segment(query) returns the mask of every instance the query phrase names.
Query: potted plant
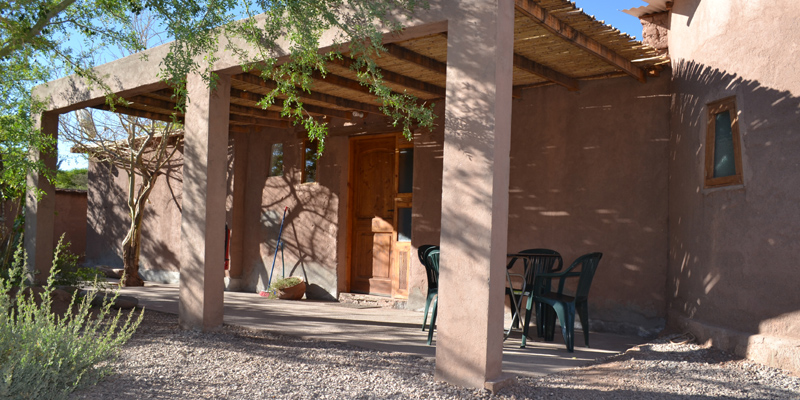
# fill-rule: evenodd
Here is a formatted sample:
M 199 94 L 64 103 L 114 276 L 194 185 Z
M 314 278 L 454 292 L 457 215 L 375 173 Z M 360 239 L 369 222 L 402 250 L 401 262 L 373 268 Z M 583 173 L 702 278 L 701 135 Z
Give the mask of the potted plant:
M 302 278 L 291 276 L 276 280 L 276 281 L 271 284 L 267 292 L 267 297 L 274 298 L 292 300 L 298 300 L 302 298 L 305 293 L 306 288 L 306 284 Z

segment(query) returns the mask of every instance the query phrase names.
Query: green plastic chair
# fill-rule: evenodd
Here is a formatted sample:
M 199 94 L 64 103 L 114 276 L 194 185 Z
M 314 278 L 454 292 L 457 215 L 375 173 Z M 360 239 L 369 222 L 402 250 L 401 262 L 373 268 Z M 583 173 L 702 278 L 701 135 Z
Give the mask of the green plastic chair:
M 432 300 L 436 297 L 438 297 L 438 278 L 439 274 L 438 269 L 438 256 L 436 266 L 429 265 L 428 259 L 428 254 L 433 250 L 438 250 L 440 246 L 432 245 L 423 245 L 418 248 L 418 256 L 422 264 L 425 268 L 427 277 L 428 285 L 427 294 L 422 327 L 422 331 L 425 331 L 428 317 L 429 308 Z
M 438 289 L 439 259 L 440 251 L 438 246 L 433 247 L 426 252 L 425 262 L 426 270 L 430 269 L 434 272 Z M 438 294 L 433 303 L 432 315 L 428 332 L 427 344 L 431 345 L 437 317 L 438 305 Z
M 517 303 L 523 297 L 530 299 L 533 293 L 535 276 L 542 273 L 549 273 L 560 271 L 563 265 L 563 261 L 561 255 L 556 251 L 549 249 L 526 249 L 517 253 L 526 254 L 540 254 L 543 256 L 534 256 L 522 259 L 526 264 L 522 274 L 516 274 L 510 272 L 519 258 L 517 257 L 512 257 L 507 265 L 507 273 L 509 285 L 505 291 L 511 305 L 511 310 L 513 318 L 511 326 L 506 333 L 507 338 L 512 329 L 519 328 L 519 324 L 521 317 L 517 308 Z M 539 337 L 543 337 L 542 322 L 542 304 L 529 302 L 526 308 L 525 328 L 522 334 L 527 335 L 532 307 L 536 309 L 537 327 L 537 333 Z M 513 287 L 511 276 L 517 276 L 524 284 L 524 291 L 523 286 L 517 287 Z M 540 292 L 549 291 L 549 286 L 539 287 Z M 522 346 L 524 349 L 524 341 Z
M 545 309 L 544 322 L 544 335 L 546 341 L 553 341 L 554 335 L 556 314 L 559 320 L 568 352 L 574 352 L 574 324 L 576 310 L 579 315 L 583 329 L 586 348 L 589 346 L 588 296 L 593 278 L 603 253 L 596 252 L 578 257 L 564 272 L 539 274 L 535 279 L 535 288 L 545 288 L 555 277 L 559 279 L 558 292 L 541 290 L 541 294 L 534 295 L 530 300 L 548 305 Z M 565 279 L 578 276 L 578 283 L 574 297 L 563 294 Z M 526 337 L 523 335 L 523 347 Z M 580 266 L 580 271 L 573 271 Z M 526 325 L 529 318 L 526 317 Z

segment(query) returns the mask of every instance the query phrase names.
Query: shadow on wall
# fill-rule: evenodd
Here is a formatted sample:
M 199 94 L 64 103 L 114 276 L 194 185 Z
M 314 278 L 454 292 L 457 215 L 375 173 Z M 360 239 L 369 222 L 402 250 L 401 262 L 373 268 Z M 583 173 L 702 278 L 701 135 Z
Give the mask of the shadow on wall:
M 289 145 L 289 140 L 284 140 L 284 161 L 285 169 L 282 176 L 269 176 L 268 160 L 253 156 L 248 167 L 248 188 L 258 188 L 258 196 L 251 192 L 246 195 L 248 199 L 260 201 L 257 207 L 246 206 L 247 213 L 258 213 L 258 218 L 248 217 L 246 231 L 256 233 L 246 239 L 243 272 L 249 290 L 260 291 L 267 287 L 274 259 L 273 281 L 284 276 L 302 276 L 309 285 L 306 294 L 309 299 L 336 300 L 330 293 L 336 291 L 337 245 L 339 198 L 333 189 L 319 183 L 301 183 L 302 173 L 297 167 L 302 163 L 296 146 Z M 319 161 L 318 181 L 326 182 L 325 176 L 338 180 L 340 166 L 328 165 L 325 154 Z M 275 253 L 284 207 L 288 207 L 282 232 L 283 252 Z M 262 136 L 249 141 L 251 148 L 262 146 L 269 149 L 272 142 Z
M 102 264 L 121 268 L 123 264 L 121 246 L 130 226 L 130 217 L 127 203 L 128 189 L 127 171 L 112 165 L 92 162 L 89 169 L 89 180 L 87 222 L 87 264 L 94 265 Z M 179 248 L 180 239 L 182 180 L 182 157 L 180 149 L 173 159 L 163 170 L 145 207 L 142 229 L 140 260 L 140 268 L 157 271 L 169 271 L 176 272 L 180 269 L 178 255 L 174 250 Z M 140 175 L 136 183 L 141 184 Z
M 800 271 L 797 267 L 797 255 L 800 251 L 797 233 L 800 229 L 800 168 L 796 159 L 800 149 L 800 131 L 797 126 L 800 115 L 800 99 L 790 92 L 771 89 L 753 80 L 693 62 L 679 61 L 674 71 L 673 136 L 671 141 L 670 226 L 670 274 L 667 288 L 671 310 L 686 318 L 740 332 L 770 334 L 800 339 L 800 295 L 795 286 L 800 279 Z M 742 148 L 744 185 L 712 190 L 703 188 L 707 103 L 731 96 L 736 97 Z
M 596 251 L 604 254 L 592 284 L 589 304 L 592 329 L 648 336 L 656 334 L 665 326 L 666 302 L 664 288 L 667 271 L 667 212 L 670 75 L 667 69 L 660 78 L 650 78 L 645 85 L 627 77 L 581 82 L 580 92 L 570 92 L 555 86 L 530 90 L 514 102 L 509 197 L 509 251 L 547 247 L 562 254 L 565 268 L 579 256 Z

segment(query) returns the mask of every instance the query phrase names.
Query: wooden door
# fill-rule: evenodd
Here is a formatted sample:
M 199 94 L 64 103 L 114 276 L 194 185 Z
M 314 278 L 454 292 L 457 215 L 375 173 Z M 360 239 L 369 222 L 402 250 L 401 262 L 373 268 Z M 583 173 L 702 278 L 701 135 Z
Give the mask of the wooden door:
M 395 136 L 380 137 L 354 140 L 352 151 L 352 171 L 351 175 L 352 199 L 351 219 L 352 223 L 350 290 L 354 292 L 387 295 L 392 295 L 392 275 L 394 231 Z

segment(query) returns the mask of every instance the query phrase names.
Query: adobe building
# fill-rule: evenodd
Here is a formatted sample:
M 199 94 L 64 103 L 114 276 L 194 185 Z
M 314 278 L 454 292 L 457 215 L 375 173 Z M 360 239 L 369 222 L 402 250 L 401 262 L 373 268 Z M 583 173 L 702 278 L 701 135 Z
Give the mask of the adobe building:
M 407 301 L 407 308 L 420 309 L 425 302 L 425 274 L 415 250 L 426 243 L 441 245 L 440 312 L 436 334 L 436 377 L 473 388 L 500 378 L 506 254 L 531 247 L 559 250 L 567 264 L 582 254 L 598 251 L 604 254 L 590 294 L 591 329 L 653 335 L 668 327 L 694 333 L 699 339 L 774 366 L 800 371 L 800 291 L 796 291 L 800 192 L 800 173 L 796 159 L 800 80 L 788 66 L 799 57 L 793 20 L 800 7 L 789 0 L 656 0 L 628 12 L 644 20 L 645 45 L 597 21 L 566 0 L 432 1 L 429 10 L 419 11 L 403 32 L 385 36 L 387 52 L 378 62 L 390 86 L 436 104 L 436 129 L 416 131 L 409 141 L 379 111 L 374 97 L 357 83 L 347 61 L 330 64 L 330 72 L 304 100 L 308 112 L 324 117 L 330 128 L 323 155 L 315 163 L 304 132 L 255 104 L 271 87 L 257 76 L 243 72 L 235 57 L 221 51 L 215 68 L 221 81 L 213 93 L 196 75 L 187 77 L 190 102 L 185 115 L 185 144 L 180 156 L 183 165 L 162 178 L 146 212 L 141 271 L 144 279 L 181 282 L 181 326 L 211 330 L 221 326 L 223 290 L 259 291 L 266 285 L 285 208 L 283 259 L 287 273 L 307 279 L 310 298 L 335 299 L 343 293 L 366 293 Z M 93 163 L 90 167 L 87 260 L 99 264 L 122 265 L 116 248 L 125 231 L 124 172 Z M 170 118 L 172 93 L 156 76 L 166 45 L 148 50 L 148 59 L 133 56 L 97 67 L 133 105 L 116 111 L 151 118 Z M 44 130 L 57 136 L 57 114 L 87 107 L 103 108 L 104 94 L 69 76 L 36 88 L 34 93 L 51 101 L 39 122 Z M 26 233 L 30 263 L 41 270 L 47 263 L 52 235 L 51 201 L 30 202 Z M 231 228 L 230 270 L 223 270 L 225 224 Z

